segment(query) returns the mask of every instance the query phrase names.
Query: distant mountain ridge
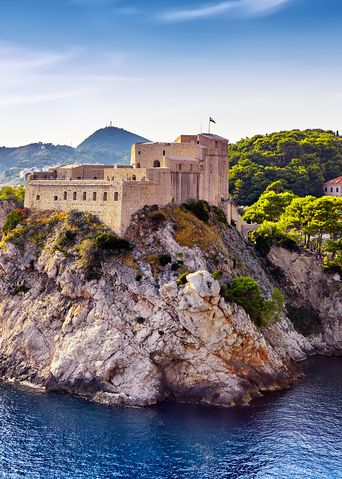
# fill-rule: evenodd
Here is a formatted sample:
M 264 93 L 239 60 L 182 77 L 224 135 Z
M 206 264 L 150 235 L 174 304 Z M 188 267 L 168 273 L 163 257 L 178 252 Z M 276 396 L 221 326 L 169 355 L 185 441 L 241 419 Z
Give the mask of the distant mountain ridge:
M 92 134 L 86 139 L 76 148 L 65 145 L 54 145 L 50 143 L 35 143 L 24 146 L 8 148 L 6 147 L 0 147 L 0 185 L 9 184 L 16 184 L 24 181 L 25 174 L 33 169 L 37 170 L 41 170 L 63 164 L 72 163 L 105 163 L 109 164 L 128 163 L 130 159 L 130 152 L 132 144 L 150 140 L 120 128 L 110 126 L 98 130 Z

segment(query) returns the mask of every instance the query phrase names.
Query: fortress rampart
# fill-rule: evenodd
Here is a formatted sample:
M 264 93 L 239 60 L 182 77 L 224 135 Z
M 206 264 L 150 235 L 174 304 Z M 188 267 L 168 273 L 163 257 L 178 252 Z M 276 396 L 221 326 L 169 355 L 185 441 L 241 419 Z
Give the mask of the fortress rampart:
M 202 199 L 221 208 L 227 213 L 228 181 L 228 140 L 212 134 L 201 134 L 199 135 L 182 135 L 173 143 L 139 143 L 132 146 L 131 165 L 68 165 L 42 172 L 35 172 L 27 176 L 25 207 L 35 210 L 55 210 L 66 211 L 74 209 L 91 213 L 97 216 L 118 234 L 123 234 L 129 225 L 132 214 L 144 206 L 154 204 L 162 206 L 172 202 L 180 204 L 192 199 Z

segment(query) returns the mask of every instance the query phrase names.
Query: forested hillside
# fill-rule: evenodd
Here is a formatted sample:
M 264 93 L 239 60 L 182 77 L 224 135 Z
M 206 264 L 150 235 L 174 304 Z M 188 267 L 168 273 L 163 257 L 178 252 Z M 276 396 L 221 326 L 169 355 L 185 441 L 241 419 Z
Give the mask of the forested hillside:
M 330 131 L 317 129 L 303 131 L 297 130 L 285 131 L 264 136 L 260 135 L 241 140 L 234 144 L 230 145 L 230 190 L 239 205 L 252 205 L 270 184 L 281 179 L 284 188 L 300 196 L 312 195 L 322 196 L 322 182 L 342 174 L 342 138 Z

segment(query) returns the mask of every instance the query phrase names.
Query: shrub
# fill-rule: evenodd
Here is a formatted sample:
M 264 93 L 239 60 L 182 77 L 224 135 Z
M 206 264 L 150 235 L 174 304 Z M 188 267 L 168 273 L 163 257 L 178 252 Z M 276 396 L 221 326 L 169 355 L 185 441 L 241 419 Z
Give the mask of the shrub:
M 172 261 L 171 256 L 168 254 L 164 254 L 159 256 L 159 264 L 163 267 L 164 267 Z
M 68 246 L 72 245 L 76 237 L 76 233 L 74 231 L 70 230 L 66 230 L 65 232 L 60 235 L 54 246 L 56 250 L 60 250 L 61 251 Z
M 108 252 L 118 252 L 129 251 L 131 248 L 129 241 L 119 237 L 112 233 L 105 232 L 97 235 L 94 240 L 94 245 L 99 251 Z
M 208 223 L 209 219 L 209 213 L 210 209 L 209 205 L 206 201 L 202 200 L 197 201 L 195 200 L 190 200 L 183 204 L 183 207 L 195 215 L 197 218 L 206 223 Z
M 229 302 L 233 302 L 243 307 L 250 317 L 253 322 L 259 327 L 265 327 L 281 319 L 283 308 L 284 297 L 277 288 L 273 291 L 271 300 L 265 300 L 260 291 L 257 281 L 250 277 L 246 276 L 247 277 L 239 277 L 234 279 L 230 287 L 226 285 L 221 285 L 221 295 Z
M 21 223 L 23 222 L 24 218 L 24 217 L 21 211 L 17 209 L 13 209 L 15 210 L 10 211 L 7 216 L 3 227 L 3 234 L 7 234 L 14 229 Z
M 187 283 L 187 279 L 186 277 L 189 273 L 190 272 L 185 272 L 181 274 L 178 278 L 176 282 L 178 286 L 185 285 Z
M 274 223 L 269 222 L 265 221 L 258 229 L 250 234 L 250 238 L 254 241 L 257 249 L 263 256 L 267 256 L 272 246 L 277 246 L 282 247 L 291 251 L 298 251 L 299 247 L 296 242 L 292 239 L 290 235 L 280 230 L 278 226 Z
M 158 225 L 161 223 L 166 220 L 166 218 L 165 214 L 161 211 L 153 211 L 150 216 L 151 221 L 157 225 Z
M 26 286 L 25 282 L 21 282 L 23 283 L 17 283 L 14 290 L 13 294 L 15 295 L 20 294 L 24 294 L 26 293 L 31 289 L 27 286 Z
M 14 201 L 18 207 L 22 207 L 24 203 L 25 190 L 23 185 L 18 185 L 20 186 L 5 186 L 1 188 L 0 189 L 0 201 L 4 201 L 5 200 L 10 201 Z
M 215 206 L 212 206 L 213 211 L 216 217 L 217 221 L 225 225 L 229 225 L 228 224 L 227 218 L 224 212 L 219 208 Z
M 217 270 L 212 273 L 213 278 L 217 280 L 221 278 L 222 276 L 222 272 L 221 270 Z

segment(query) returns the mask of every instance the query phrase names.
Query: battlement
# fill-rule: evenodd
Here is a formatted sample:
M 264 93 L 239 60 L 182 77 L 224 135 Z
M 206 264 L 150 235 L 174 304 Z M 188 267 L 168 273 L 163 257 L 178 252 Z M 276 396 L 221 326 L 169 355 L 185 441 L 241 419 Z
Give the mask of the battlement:
M 27 184 L 25 198 L 25 207 L 35 210 L 58 210 L 67 211 L 73 209 L 90 212 L 96 215 L 117 233 L 123 234 L 130 222 L 131 215 L 144 206 L 155 204 L 162 206 L 172 202 L 180 204 L 192 199 L 197 200 L 202 199 L 225 210 L 226 206 L 224 199 L 228 197 L 228 140 L 211 134 L 201 134 L 197 135 L 181 135 L 172 143 L 138 143 L 132 146 L 131 165 L 66 165 L 43 172 L 34 172 L 26 176 Z

